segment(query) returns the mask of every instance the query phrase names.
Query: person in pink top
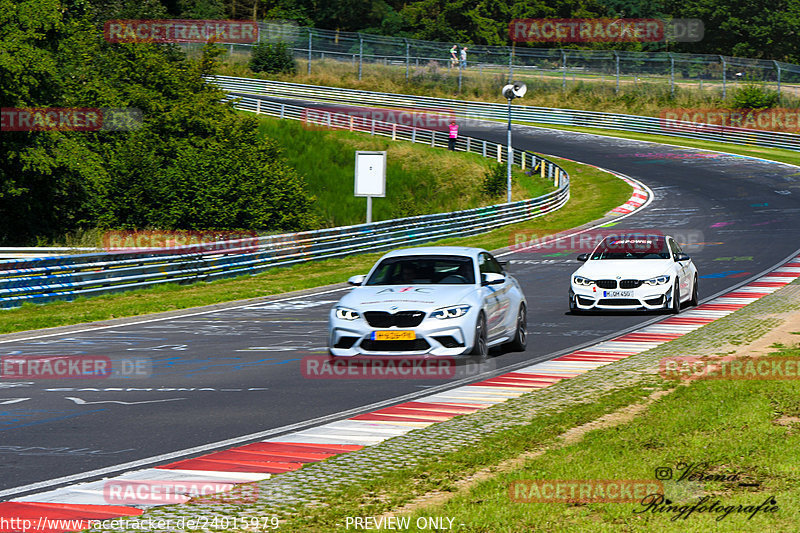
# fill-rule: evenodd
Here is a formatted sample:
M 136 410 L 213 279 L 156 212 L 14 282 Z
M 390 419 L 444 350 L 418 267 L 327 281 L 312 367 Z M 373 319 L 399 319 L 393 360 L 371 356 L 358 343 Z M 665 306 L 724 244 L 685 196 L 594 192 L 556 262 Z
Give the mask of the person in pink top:
M 458 126 L 455 120 L 456 119 L 452 119 L 449 125 L 449 151 L 455 151 L 456 142 L 458 137 Z

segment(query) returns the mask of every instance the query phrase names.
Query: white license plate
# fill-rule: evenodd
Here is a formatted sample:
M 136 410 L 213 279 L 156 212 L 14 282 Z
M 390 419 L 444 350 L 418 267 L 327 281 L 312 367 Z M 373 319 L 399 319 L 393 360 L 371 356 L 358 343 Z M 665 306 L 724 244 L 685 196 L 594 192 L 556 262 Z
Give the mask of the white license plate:
M 633 297 L 634 291 L 632 290 L 612 290 L 608 291 L 604 291 L 604 297 L 613 298 L 620 298 Z

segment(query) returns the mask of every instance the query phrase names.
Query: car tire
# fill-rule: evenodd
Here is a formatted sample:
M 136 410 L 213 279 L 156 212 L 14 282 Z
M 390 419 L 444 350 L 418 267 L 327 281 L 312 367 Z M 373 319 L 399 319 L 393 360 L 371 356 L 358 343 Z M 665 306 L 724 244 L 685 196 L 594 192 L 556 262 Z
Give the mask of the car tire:
M 471 356 L 475 356 L 478 360 L 483 361 L 487 360 L 489 355 L 488 340 L 487 328 L 485 315 L 482 311 L 476 324 L 475 337 L 473 347 L 470 353 Z
M 677 283 L 673 286 L 672 305 L 670 309 L 670 313 L 676 315 L 680 313 L 681 308 L 679 287 Z
M 699 304 L 698 291 L 698 279 L 696 275 L 694 278 L 692 293 L 692 296 L 689 303 L 693 307 L 697 306 Z
M 510 351 L 519 352 L 525 351 L 527 342 L 527 312 L 524 304 L 521 304 L 518 312 L 515 331 L 513 339 L 506 345 Z

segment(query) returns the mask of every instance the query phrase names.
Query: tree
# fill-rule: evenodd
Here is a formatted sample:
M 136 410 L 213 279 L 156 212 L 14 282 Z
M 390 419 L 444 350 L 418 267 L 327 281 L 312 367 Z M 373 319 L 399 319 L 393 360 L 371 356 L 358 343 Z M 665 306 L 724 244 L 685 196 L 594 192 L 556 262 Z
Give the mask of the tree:
M 3 1 L 0 17 L 0 93 L 5 106 L 28 107 L 131 108 L 141 111 L 142 125 L 130 131 L 4 131 L 0 143 L 6 158 L 0 172 L 0 241 L 9 244 L 32 243 L 86 227 L 288 230 L 305 229 L 314 224 L 309 210 L 313 199 L 306 191 L 304 180 L 288 167 L 273 142 L 258 140 L 255 120 L 241 117 L 230 104 L 222 103 L 223 92 L 202 78 L 213 70 L 217 47 L 207 46 L 200 61 L 192 62 L 174 45 L 143 43 L 109 44 L 102 37 L 100 16 L 139 18 L 129 5 L 103 4 L 101 9 L 76 0 L 66 12 L 53 0 L 29 0 L 12 5 L 8 0 Z M 141 4 L 146 14 L 153 14 L 164 7 L 145 0 Z

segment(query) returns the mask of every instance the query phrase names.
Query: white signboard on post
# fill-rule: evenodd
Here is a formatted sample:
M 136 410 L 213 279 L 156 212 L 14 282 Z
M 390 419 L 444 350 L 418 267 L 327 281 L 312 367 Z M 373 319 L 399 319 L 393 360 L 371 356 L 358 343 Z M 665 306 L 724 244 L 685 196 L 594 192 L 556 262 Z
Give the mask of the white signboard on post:
M 372 197 L 385 197 L 386 163 L 386 151 L 356 151 L 355 166 L 355 196 L 360 197 L 367 197 L 367 223 L 371 223 L 372 219 Z
M 356 151 L 355 174 L 355 196 L 364 196 L 385 197 L 386 155 L 386 151 Z

